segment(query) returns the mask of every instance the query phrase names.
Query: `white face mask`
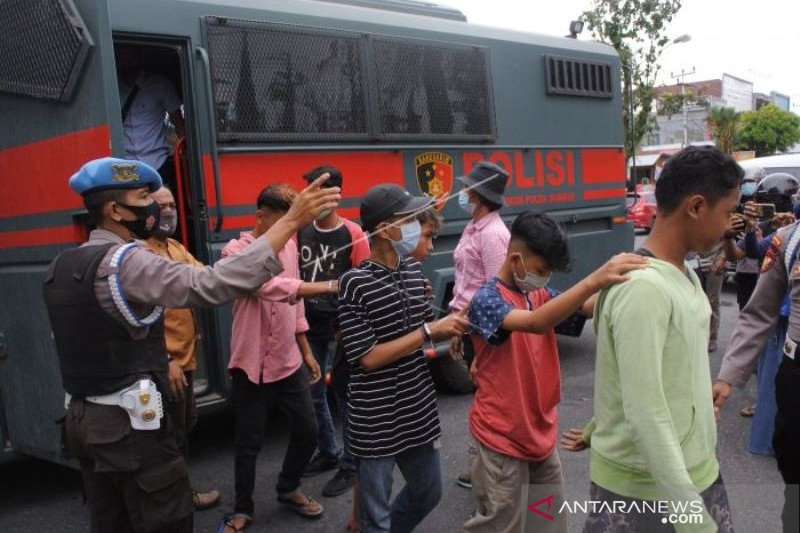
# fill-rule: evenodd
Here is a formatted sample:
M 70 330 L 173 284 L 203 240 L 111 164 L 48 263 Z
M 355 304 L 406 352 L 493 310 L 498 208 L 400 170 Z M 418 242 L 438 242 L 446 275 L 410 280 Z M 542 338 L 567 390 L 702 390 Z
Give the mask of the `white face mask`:
M 523 269 L 525 269 L 525 276 L 522 278 L 518 277 L 516 273 L 516 268 L 514 271 L 514 281 L 521 292 L 532 292 L 546 286 L 551 278 L 551 274 L 544 276 L 542 276 L 527 272 L 524 266 L 522 256 L 518 254 L 520 261 L 523 265 Z
M 458 201 L 459 207 L 471 216 L 473 215 L 476 207 L 475 205 L 469 201 L 469 195 L 466 190 L 462 189 L 458 194 Z
M 400 256 L 407 256 L 416 248 L 421 236 L 421 225 L 418 220 L 414 219 L 413 221 L 400 226 L 401 232 L 401 239 L 396 241 L 390 238 L 389 240 L 395 251 Z

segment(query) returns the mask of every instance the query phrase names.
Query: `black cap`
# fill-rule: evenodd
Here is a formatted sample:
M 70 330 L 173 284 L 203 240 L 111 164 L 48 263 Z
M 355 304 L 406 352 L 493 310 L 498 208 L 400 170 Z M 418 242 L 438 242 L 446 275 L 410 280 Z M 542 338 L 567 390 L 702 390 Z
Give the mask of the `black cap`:
M 436 201 L 434 198 L 413 196 L 400 186 L 392 184 L 380 184 L 369 189 L 361 201 L 360 214 L 362 225 L 366 231 L 372 232 L 380 222 L 386 221 L 395 216 L 410 214 L 434 205 Z
M 503 196 L 509 175 L 503 168 L 488 161 L 479 161 L 466 176 L 460 176 L 455 178 L 468 187 L 473 187 L 473 190 L 488 201 L 498 205 L 505 205 Z

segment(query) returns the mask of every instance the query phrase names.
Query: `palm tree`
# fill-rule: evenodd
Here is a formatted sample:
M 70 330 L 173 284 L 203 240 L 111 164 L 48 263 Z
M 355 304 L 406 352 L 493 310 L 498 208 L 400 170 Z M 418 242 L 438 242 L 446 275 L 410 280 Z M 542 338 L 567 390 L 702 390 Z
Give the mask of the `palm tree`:
M 740 113 L 731 107 L 712 107 L 709 111 L 706 121 L 711 130 L 712 135 L 717 146 L 720 150 L 728 154 L 733 153 L 735 142 L 735 138 L 739 123 Z

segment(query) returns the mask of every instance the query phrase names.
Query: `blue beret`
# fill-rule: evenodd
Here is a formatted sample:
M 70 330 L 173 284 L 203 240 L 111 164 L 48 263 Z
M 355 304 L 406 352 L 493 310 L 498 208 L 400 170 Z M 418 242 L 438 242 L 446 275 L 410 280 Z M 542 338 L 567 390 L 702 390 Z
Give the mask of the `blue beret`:
M 83 165 L 79 171 L 71 176 L 69 180 L 69 186 L 76 192 L 82 196 L 105 189 L 135 189 L 148 187 L 151 193 L 162 187 L 162 180 L 157 171 L 148 165 L 140 161 L 107 157 L 90 161 Z

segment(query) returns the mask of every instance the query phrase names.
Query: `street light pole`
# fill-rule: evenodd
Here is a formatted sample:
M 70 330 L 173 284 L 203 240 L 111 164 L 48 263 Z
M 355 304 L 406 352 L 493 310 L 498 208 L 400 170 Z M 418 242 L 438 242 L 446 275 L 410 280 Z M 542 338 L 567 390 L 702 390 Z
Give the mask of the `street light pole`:
M 678 79 L 681 89 L 682 117 L 683 115 L 683 137 L 682 148 L 688 146 L 688 111 L 686 103 L 686 96 L 685 77 L 695 73 L 695 66 L 689 71 L 682 69 L 680 73 L 676 74 L 671 73 L 671 77 L 674 79 Z
M 631 164 L 630 179 L 634 192 L 636 189 L 636 158 L 635 135 L 635 122 L 633 96 L 633 89 L 632 85 L 633 81 L 630 63 L 630 58 L 626 58 L 625 65 L 626 75 L 628 79 L 628 95 L 629 125 L 629 139 L 631 150 Z

